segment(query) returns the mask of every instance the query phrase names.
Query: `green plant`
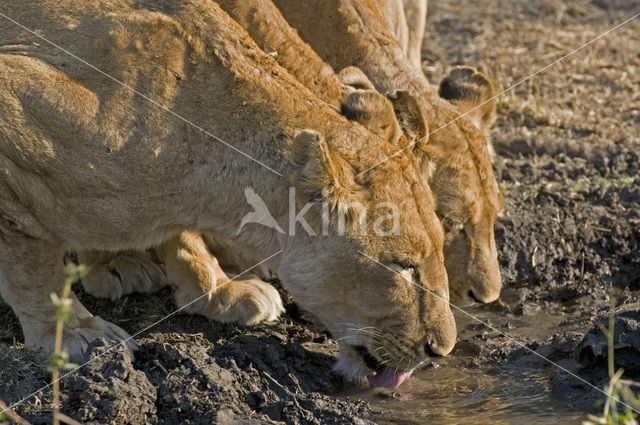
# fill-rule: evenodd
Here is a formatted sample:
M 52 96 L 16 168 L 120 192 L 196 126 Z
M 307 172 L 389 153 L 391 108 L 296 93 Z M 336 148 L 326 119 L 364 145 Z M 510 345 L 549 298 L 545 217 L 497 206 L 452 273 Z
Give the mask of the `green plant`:
M 56 309 L 56 330 L 55 335 L 54 350 L 49 363 L 48 369 L 51 373 L 52 384 L 53 424 L 58 425 L 61 420 L 69 424 L 69 418 L 60 413 L 60 392 L 59 383 L 61 370 L 69 369 L 73 369 L 78 366 L 69 362 L 68 353 L 62 349 L 62 341 L 64 326 L 73 312 L 71 293 L 72 284 L 78 281 L 88 273 L 88 268 L 82 265 L 68 264 L 64 270 L 66 276 L 61 296 L 54 293 L 51 294 L 51 299 Z
M 609 316 L 609 324 L 608 328 L 601 326 L 601 330 L 607 338 L 608 342 L 608 371 L 610 379 L 609 384 L 604 386 L 604 391 L 608 397 L 604 402 L 600 401 L 600 405 L 604 404 L 604 407 L 602 416 L 589 415 L 589 420 L 583 423 L 585 425 L 600 424 L 609 425 L 638 425 L 636 412 L 640 410 L 640 396 L 632 389 L 640 387 L 640 383 L 621 378 L 624 372 L 622 368 L 615 372 L 614 355 L 614 325 L 615 321 L 612 307 Z
M 58 425 L 62 422 L 71 425 L 78 425 L 78 422 L 60 412 L 60 387 L 59 383 L 61 370 L 75 369 L 79 366 L 69 362 L 69 357 L 67 352 L 62 348 L 63 330 L 73 311 L 71 292 L 72 285 L 77 282 L 88 273 L 88 267 L 81 265 L 70 264 L 64 267 L 65 279 L 61 295 L 54 293 L 50 294 L 53 305 L 56 310 L 56 326 L 55 333 L 54 350 L 47 363 L 47 370 L 51 373 L 52 387 L 52 396 L 53 424 Z M 22 418 L 7 406 L 0 399 L 0 425 L 7 423 L 17 423 L 21 425 L 29 425 L 29 422 Z M 1 351 L 0 355 L 4 355 Z

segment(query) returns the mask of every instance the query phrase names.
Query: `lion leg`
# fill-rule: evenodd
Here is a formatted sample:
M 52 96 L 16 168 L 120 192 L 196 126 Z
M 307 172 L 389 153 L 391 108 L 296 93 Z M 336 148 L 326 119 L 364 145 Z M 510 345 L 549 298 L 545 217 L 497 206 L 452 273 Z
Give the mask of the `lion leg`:
M 42 348 L 47 353 L 52 351 L 54 346 L 56 321 L 54 308 L 50 298 L 51 293 L 61 293 L 65 277 L 63 272 L 62 261 L 64 252 L 62 242 L 55 240 L 41 240 L 18 233 L 4 233 L 0 234 L 0 294 L 20 320 L 25 340 L 27 346 Z M 91 314 L 79 301 L 74 294 L 71 294 L 73 311 L 65 325 L 63 336 L 63 345 L 72 360 L 81 360 L 89 342 L 100 336 L 112 340 L 124 340 L 129 338 L 128 334 L 117 326 Z M 131 349 L 135 349 L 135 341 L 129 340 L 128 344 Z
M 89 274 L 82 279 L 83 288 L 90 294 L 94 296 L 114 300 L 133 292 L 144 293 L 149 293 L 157 291 L 163 287 L 168 285 L 168 281 L 160 265 L 156 264 L 147 252 L 139 251 L 132 251 L 112 252 L 91 250 L 93 251 L 78 251 L 79 263 L 89 267 Z
M 191 232 L 185 232 L 163 243 L 157 250 L 161 259 L 166 266 L 168 278 L 176 287 L 175 297 L 177 305 L 192 313 L 197 313 L 221 322 L 233 322 L 248 325 L 264 321 L 275 321 L 284 310 L 280 295 L 274 287 L 256 277 L 250 276 L 232 280 L 224 273 L 215 257 L 210 254 L 200 234 Z
M 408 30 L 408 40 L 405 52 L 410 63 L 418 68 L 422 68 L 422 47 L 426 24 L 428 0 L 403 0 Z
M 258 276 L 261 280 L 267 280 L 273 276 L 266 265 L 261 265 L 255 266 L 257 260 L 247 255 L 232 242 L 227 239 L 220 237 L 218 234 L 210 232 L 203 232 L 201 235 L 209 252 L 216 258 L 221 268 L 230 276 L 244 272 Z

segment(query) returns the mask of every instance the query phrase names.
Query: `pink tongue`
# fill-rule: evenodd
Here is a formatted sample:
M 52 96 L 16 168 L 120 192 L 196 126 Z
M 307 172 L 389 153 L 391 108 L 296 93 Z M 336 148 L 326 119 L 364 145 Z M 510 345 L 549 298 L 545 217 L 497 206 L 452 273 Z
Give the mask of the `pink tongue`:
M 382 371 L 374 372 L 367 377 L 371 385 L 375 387 L 398 387 L 406 379 L 411 375 L 412 371 L 404 372 L 385 367 Z

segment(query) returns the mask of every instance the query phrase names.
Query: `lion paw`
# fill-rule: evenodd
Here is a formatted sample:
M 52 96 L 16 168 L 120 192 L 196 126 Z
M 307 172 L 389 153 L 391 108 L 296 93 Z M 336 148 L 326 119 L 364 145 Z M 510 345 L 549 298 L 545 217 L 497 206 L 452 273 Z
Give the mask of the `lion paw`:
M 120 342 L 125 341 L 128 348 L 132 354 L 137 348 L 137 344 L 128 334 L 128 333 L 116 325 L 103 319 L 98 316 L 91 316 L 80 319 L 74 316 L 64 328 L 62 342 L 62 347 L 69 355 L 70 360 L 76 362 L 81 362 L 90 343 L 97 338 L 104 338 L 108 340 Z M 27 322 L 23 328 L 25 335 L 25 343 L 29 346 L 41 348 L 45 353 L 49 353 L 53 352 L 55 340 L 55 323 L 44 323 L 40 321 Z
M 128 333 L 116 325 L 103 319 L 98 316 L 94 316 L 78 321 L 75 327 L 71 328 L 65 327 L 63 337 L 63 347 L 65 347 L 71 360 L 78 361 L 84 358 L 84 355 L 90 343 L 97 338 L 104 338 L 108 340 L 120 342 L 121 341 L 126 341 L 125 343 L 132 355 L 137 349 L 137 344 L 134 339 L 130 337 Z
M 186 306 L 185 311 L 200 314 L 217 321 L 237 323 L 245 325 L 250 325 L 265 321 L 275 321 L 285 310 L 279 293 L 273 286 L 255 277 L 242 280 L 231 280 L 214 290 L 211 294 L 193 293 L 178 287 L 175 296 L 178 306 L 182 307 Z
M 82 279 L 83 286 L 87 293 L 97 297 L 116 300 L 133 292 L 148 293 L 156 291 L 168 285 L 168 281 L 161 267 L 142 253 L 117 254 L 106 264 L 89 264 L 90 268 L 89 274 Z

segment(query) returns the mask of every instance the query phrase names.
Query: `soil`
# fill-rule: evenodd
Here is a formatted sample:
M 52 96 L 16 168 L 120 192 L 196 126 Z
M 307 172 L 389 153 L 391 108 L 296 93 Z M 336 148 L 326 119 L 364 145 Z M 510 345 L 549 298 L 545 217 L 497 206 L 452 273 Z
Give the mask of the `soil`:
M 373 410 L 364 402 L 334 397 L 330 395 L 344 384 L 330 372 L 338 352 L 337 346 L 326 334 L 301 318 L 296 307 L 289 302 L 287 317 L 274 324 L 246 328 L 212 322 L 200 317 L 176 315 L 157 326 L 158 331 L 137 338 L 139 346 L 134 359 L 126 348 L 101 340 L 95 341 L 90 347 L 80 370 L 61 380 L 63 412 L 83 423 L 138 424 L 268 424 L 275 423 L 298 424 L 368 424 Z M 0 353 L 0 398 L 9 404 L 29 395 L 47 384 L 48 375 L 40 354 L 21 348 L 5 348 Z M 34 424 L 49 423 L 51 395 L 48 389 L 15 408 Z M 134 301 L 116 314 L 123 318 L 146 305 Z M 151 295 L 157 305 L 165 303 L 171 291 Z M 83 301 L 90 300 L 80 287 L 76 287 Z M 146 327 L 147 323 L 138 323 L 130 332 Z M 163 312 L 158 311 L 147 320 L 155 321 L 155 314 L 164 316 Z M 16 368 L 16 363 L 33 366 Z M 116 319 L 107 313 L 110 320 Z
M 461 306 L 484 324 L 457 310 L 460 339 L 451 357 L 436 360 L 409 380 L 408 389 L 422 379 L 438 379 L 449 368 L 510 369 L 540 373 L 551 397 L 567 401 L 578 412 L 594 412 L 594 402 L 603 396 L 569 372 L 601 388 L 607 377 L 607 341 L 599 326 L 607 323 L 610 306 L 614 308 L 616 363 L 632 379 L 640 376 L 640 84 L 640 21 L 636 19 L 499 97 L 498 120 L 491 133 L 497 155 L 495 171 L 505 198 L 505 210 L 495 227 L 504 286 L 500 300 L 489 305 Z M 389 410 L 382 399 L 395 396 L 390 391 L 364 398 L 364 390 L 342 382 L 330 372 L 338 347 L 326 332 L 304 319 L 290 300 L 285 315 L 278 323 L 244 328 L 212 322 L 200 317 L 176 314 L 137 336 L 140 347 L 133 360 L 125 349 L 115 348 L 63 380 L 63 412 L 85 423 L 145 424 L 150 423 L 283 423 L 294 424 L 397 422 L 413 423 L 406 413 Z M 454 65 L 475 65 L 490 76 L 501 92 L 640 11 L 640 0 L 521 0 L 505 1 L 440 0 L 431 2 L 424 50 L 424 71 L 434 84 Z M 6 305 L 0 305 L 0 399 L 7 403 L 16 402 L 46 384 L 49 378 L 42 357 L 22 347 L 19 323 Z M 131 295 L 116 303 L 90 297 L 79 287 L 75 290 L 89 310 L 135 334 L 175 310 L 169 289 L 150 295 Z M 50 393 L 48 389 L 18 405 L 15 410 L 33 423 L 50 422 Z M 97 340 L 88 356 L 97 356 L 109 344 Z M 455 390 L 446 401 L 456 399 Z M 536 355 L 546 356 L 554 365 Z

